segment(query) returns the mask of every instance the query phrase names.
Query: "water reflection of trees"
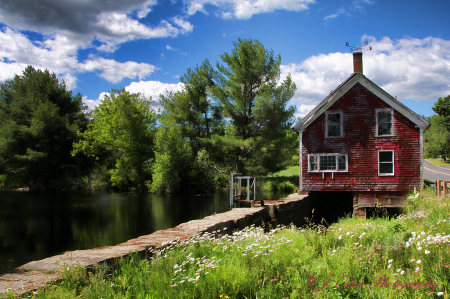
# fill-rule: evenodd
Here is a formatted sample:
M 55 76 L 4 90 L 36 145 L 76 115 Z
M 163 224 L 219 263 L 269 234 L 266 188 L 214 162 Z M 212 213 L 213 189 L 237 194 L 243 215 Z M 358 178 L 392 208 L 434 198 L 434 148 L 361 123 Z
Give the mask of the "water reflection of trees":
M 0 199 L 3 207 L 0 211 L 0 273 L 10 272 L 16 267 L 33 260 L 38 260 L 72 250 L 79 250 L 119 244 L 136 237 L 176 226 L 181 223 L 205 217 L 215 213 L 220 213 L 229 210 L 229 193 L 196 196 L 192 195 L 157 195 L 145 193 L 139 194 L 135 193 L 73 192 L 40 193 L 36 192 L 0 192 Z
M 184 222 L 194 219 L 202 218 L 216 212 L 222 212 L 227 209 L 228 194 L 219 194 L 208 196 L 186 196 L 180 195 L 164 196 L 148 194 L 124 193 L 87 193 L 79 192 L 35 193 L 1 192 L 1 199 L 4 207 L 0 212 L 0 273 L 9 272 L 16 267 L 30 261 L 41 259 L 67 251 L 85 249 L 118 244 L 136 237 L 172 227 Z

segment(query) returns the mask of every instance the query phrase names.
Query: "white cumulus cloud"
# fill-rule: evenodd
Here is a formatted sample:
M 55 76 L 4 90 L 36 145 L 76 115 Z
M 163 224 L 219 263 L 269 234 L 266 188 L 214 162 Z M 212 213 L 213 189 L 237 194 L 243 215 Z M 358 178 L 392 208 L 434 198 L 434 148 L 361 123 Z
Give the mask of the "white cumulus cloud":
M 159 102 L 159 97 L 162 93 L 164 95 L 168 92 L 174 92 L 181 91 L 183 87 L 183 83 L 179 83 L 175 84 L 171 83 L 165 83 L 158 81 L 141 81 L 137 82 L 133 82 L 125 88 L 128 91 L 134 93 L 140 93 L 148 98 L 151 97 L 153 101 L 152 105 L 155 110 L 160 109 L 162 110 L 162 107 Z
M 163 110 L 163 108 L 159 102 L 159 98 L 162 93 L 164 95 L 168 92 L 174 92 L 181 91 L 183 87 L 183 83 L 172 84 L 174 83 L 165 83 L 158 81 L 141 81 L 137 82 L 133 82 L 129 85 L 124 88 L 129 92 L 134 93 L 139 93 L 148 99 L 151 98 L 153 102 L 152 105 L 156 112 L 158 109 Z M 98 99 L 89 99 L 85 96 L 83 96 L 83 101 L 88 107 L 88 111 L 92 110 L 99 105 L 104 98 L 104 96 L 110 94 L 107 92 L 103 92 L 99 94 Z
M 118 82 L 123 78 L 137 78 L 142 79 L 156 70 L 154 66 L 149 64 L 133 62 L 125 62 L 121 63 L 108 59 L 101 58 L 78 61 L 77 57 L 79 50 L 89 48 L 97 50 L 101 54 L 105 52 L 114 52 L 123 43 L 133 40 L 172 37 L 188 33 L 193 30 L 193 25 L 182 16 L 175 16 L 153 25 L 140 21 L 152 11 L 152 7 L 157 4 L 157 0 L 107 0 L 60 1 L 48 0 L 31 1 L 27 0 L 1 0 L 0 5 L 0 22 L 5 25 L 0 31 L 0 61 L 2 68 L 1 81 L 11 78 L 16 74 L 20 74 L 27 64 L 37 68 L 50 70 L 66 80 L 68 86 L 76 87 L 76 73 L 90 71 L 97 72 L 102 77 L 112 83 Z M 26 30 L 36 33 L 39 37 L 34 41 L 22 32 Z
M 199 11 L 206 13 L 205 5 L 212 5 L 219 9 L 216 13 L 226 19 L 230 18 L 245 19 L 250 19 L 254 14 L 268 13 L 277 10 L 300 11 L 308 9 L 310 4 L 315 3 L 315 0 L 287 0 L 281 1 L 259 0 L 185 0 L 187 14 L 192 15 Z
M 77 49 L 65 36 L 57 35 L 38 43 L 33 43 L 23 34 L 6 27 L 2 32 L 0 29 L 0 57 L 3 57 L 1 64 L 2 66 L 2 71 L 0 75 L 0 82 L 13 78 L 14 74 L 21 74 L 27 65 L 32 65 L 37 69 L 46 69 L 57 74 L 60 78 L 64 79 L 68 88 L 73 90 L 76 86 L 76 74 L 82 72 L 98 72 L 101 77 L 112 83 L 120 82 L 124 78 L 137 78 L 142 79 L 154 72 L 157 68 L 150 64 L 133 62 L 135 61 L 119 62 L 111 59 L 99 58 L 94 58 L 88 59 L 82 62 L 78 61 L 76 55 Z
M 97 99 L 93 100 L 92 99 L 88 99 L 87 96 L 83 96 L 82 99 L 83 103 L 88 106 L 87 111 L 88 112 L 89 112 L 97 107 L 99 107 L 98 106 L 104 98 L 104 96 L 108 94 L 107 92 L 102 92 Z
M 5 27 L 3 31 L 0 30 L 0 57 L 5 58 L 12 64 L 25 65 L 33 65 L 37 68 L 47 68 L 56 73 L 62 73 L 72 68 L 76 67 L 77 63 L 76 54 L 76 47 L 73 47 L 69 44 L 64 43 L 62 36 L 55 36 L 39 44 L 31 42 L 28 37 L 12 29 Z M 14 65 L 9 68 L 16 68 Z
M 98 21 L 97 25 L 100 29 L 95 38 L 103 43 L 97 50 L 108 52 L 114 52 L 120 44 L 131 40 L 140 39 L 146 39 L 168 37 L 173 37 L 190 32 L 193 28 L 192 24 L 180 17 L 172 18 L 173 24 L 166 20 L 162 20 L 158 26 L 152 27 L 147 26 L 137 20 L 132 19 L 126 13 L 112 13 L 103 13 L 98 16 Z
M 24 71 L 27 66 L 27 64 L 19 63 L 6 63 L 2 61 L 0 61 L 0 70 L 1 68 L 0 75 L 0 82 L 3 82 L 14 77 L 15 74 L 20 75 Z
M 372 47 L 372 51 L 364 51 L 363 58 L 364 74 L 376 84 L 393 96 L 397 96 L 400 101 L 410 99 L 422 101 L 431 101 L 450 94 L 450 45 L 450 41 L 431 37 L 420 39 L 406 38 L 394 41 L 386 37 L 379 41 L 369 36 L 363 36 L 363 40 L 368 39 Z M 330 53 L 310 57 L 300 63 L 294 63 L 281 66 L 282 76 L 286 76 L 289 72 L 297 86 L 297 90 L 291 101 L 297 108 L 299 116 L 304 116 L 353 72 L 353 61 L 351 53 Z
M 100 71 L 100 76 L 110 82 L 115 83 L 120 82 L 124 78 L 128 78 L 133 79 L 137 77 L 141 79 L 154 72 L 157 68 L 152 65 L 144 63 L 138 63 L 131 61 L 123 62 L 118 62 L 112 59 L 98 58 L 88 60 L 78 65 L 78 69 L 82 72 L 91 72 L 96 70 Z
M 28 0 L 2 0 L 0 7 L 0 21 L 9 27 L 18 30 L 27 30 L 41 33 L 47 36 L 63 36 L 70 41 L 66 45 L 70 44 L 77 49 L 89 46 L 94 48 L 92 41 L 98 40 L 103 44 L 96 47 L 100 51 L 114 51 L 118 45 L 124 42 L 136 39 L 145 39 L 165 37 L 172 37 L 192 31 L 193 26 L 181 16 L 174 17 L 169 20 L 163 20 L 157 25 L 151 25 L 139 21 L 150 13 L 153 6 L 157 4 L 157 0 L 131 0 L 127 1 L 115 0 L 56 1 L 50 0 L 40 0 L 38 5 L 34 5 Z M 132 18 L 134 12 L 138 19 Z

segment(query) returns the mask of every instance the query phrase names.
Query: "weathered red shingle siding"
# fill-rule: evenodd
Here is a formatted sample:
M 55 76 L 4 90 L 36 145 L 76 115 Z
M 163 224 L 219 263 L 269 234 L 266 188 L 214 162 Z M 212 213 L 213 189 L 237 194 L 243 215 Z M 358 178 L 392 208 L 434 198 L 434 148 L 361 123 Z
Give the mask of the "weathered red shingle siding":
M 313 123 L 309 125 L 303 133 L 302 141 L 303 145 L 302 149 L 303 157 L 302 169 L 303 177 L 303 190 L 308 191 L 408 191 L 420 187 L 420 134 L 419 129 L 415 128 L 415 124 L 394 109 L 393 115 L 394 123 L 394 136 L 386 137 L 376 137 L 376 108 L 392 108 L 360 84 L 358 82 L 326 111 L 343 111 L 343 138 L 325 138 L 325 113 L 318 117 Z M 320 153 L 337 153 L 348 154 L 348 172 L 335 172 L 333 179 L 331 173 L 325 172 L 322 179 L 322 172 L 308 172 L 308 154 L 317 154 Z M 378 176 L 378 150 L 394 150 L 394 176 Z

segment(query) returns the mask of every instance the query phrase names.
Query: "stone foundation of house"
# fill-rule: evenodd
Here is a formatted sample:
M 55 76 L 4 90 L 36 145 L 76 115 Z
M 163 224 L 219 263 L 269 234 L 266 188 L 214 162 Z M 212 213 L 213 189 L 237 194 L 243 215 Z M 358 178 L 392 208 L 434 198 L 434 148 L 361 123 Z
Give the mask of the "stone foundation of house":
M 353 203 L 354 210 L 353 211 L 353 217 L 358 218 L 367 218 L 367 208 L 402 208 L 405 206 L 408 194 L 408 192 L 402 191 L 394 191 L 390 192 L 384 191 L 369 191 L 365 192 L 354 192 Z

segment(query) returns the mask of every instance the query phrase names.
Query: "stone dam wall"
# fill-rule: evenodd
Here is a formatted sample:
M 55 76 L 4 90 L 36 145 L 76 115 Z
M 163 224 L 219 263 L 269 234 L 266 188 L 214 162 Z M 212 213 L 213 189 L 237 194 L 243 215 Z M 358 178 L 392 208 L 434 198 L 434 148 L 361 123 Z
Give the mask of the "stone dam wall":
M 113 263 L 115 259 L 123 257 L 135 252 L 139 252 L 143 258 L 150 258 L 150 248 L 161 247 L 170 242 L 185 240 L 198 233 L 211 232 L 219 230 L 223 233 L 230 233 L 252 225 L 259 226 L 267 222 L 274 226 L 280 224 L 301 226 L 305 223 L 305 217 L 311 218 L 311 206 L 310 199 L 305 195 L 293 194 L 277 202 L 273 201 L 267 202 L 264 207 L 242 208 L 236 208 L 230 211 L 187 222 L 166 230 L 158 231 L 148 235 L 142 236 L 114 246 L 108 246 L 85 250 L 78 250 L 69 252 L 37 261 L 30 262 L 17 268 L 16 273 L 0 275 L 0 295 L 7 293 L 8 289 L 19 295 L 32 291 L 44 286 L 46 282 L 51 282 L 60 279 L 59 271 L 63 267 L 69 267 L 79 265 L 85 267 L 93 266 L 97 263 Z

